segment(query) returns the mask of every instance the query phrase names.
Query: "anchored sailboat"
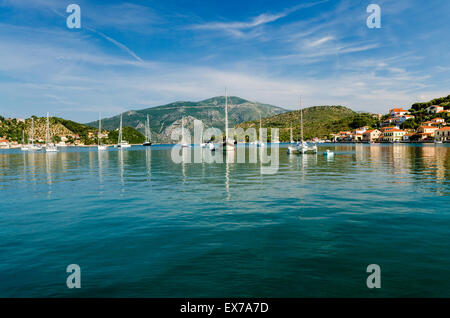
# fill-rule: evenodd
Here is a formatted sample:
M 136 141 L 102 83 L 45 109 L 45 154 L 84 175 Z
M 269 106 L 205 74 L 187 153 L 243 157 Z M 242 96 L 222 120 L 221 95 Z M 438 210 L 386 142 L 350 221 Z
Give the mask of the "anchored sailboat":
M 120 123 L 119 134 L 117 147 L 120 148 L 130 148 L 131 146 L 128 142 L 123 140 L 122 133 L 122 115 L 121 113 L 120 119 Z
M 24 129 L 22 132 L 23 137 L 22 135 L 22 143 L 21 150 L 24 151 L 29 151 L 30 149 L 29 145 L 25 145 L 25 140 Z
M 97 148 L 99 151 L 106 150 L 107 148 L 107 146 L 102 143 L 101 142 L 101 117 L 99 113 L 99 122 L 98 139 L 98 144 Z
M 223 150 L 226 151 L 234 151 L 235 149 L 234 141 L 229 139 L 228 128 L 228 110 L 227 95 L 227 91 L 225 88 L 225 140 L 223 143 Z
M 34 142 L 34 119 L 32 116 L 31 121 L 31 144 L 28 145 L 29 150 L 31 151 L 35 151 L 42 150 L 42 147 L 39 145 L 35 145 Z
M 45 148 L 46 152 L 58 152 L 57 147 L 54 143 L 50 142 L 50 128 L 49 117 L 49 113 L 47 113 L 46 131 L 46 144 Z
M 301 107 L 301 96 L 300 99 L 300 108 L 301 121 L 300 119 L 301 125 L 301 141 L 296 145 L 292 145 L 288 146 L 288 151 L 287 149 L 288 154 L 293 153 L 300 153 L 304 154 L 308 152 L 318 153 L 317 152 L 317 145 L 310 146 L 304 141 L 303 128 L 303 110 Z
M 188 148 L 189 146 L 185 141 L 184 125 L 184 115 L 182 118 L 182 128 L 181 135 L 182 133 L 181 147 L 184 148 Z
M 145 129 L 145 139 L 146 137 L 144 144 L 143 142 L 143 146 L 151 146 L 152 144 L 151 139 L 151 135 L 149 119 L 149 115 L 147 113 L 147 119 Z
M 264 147 L 265 145 L 262 138 L 262 123 L 261 114 L 259 114 L 260 120 L 259 134 L 259 138 L 258 145 L 260 147 Z

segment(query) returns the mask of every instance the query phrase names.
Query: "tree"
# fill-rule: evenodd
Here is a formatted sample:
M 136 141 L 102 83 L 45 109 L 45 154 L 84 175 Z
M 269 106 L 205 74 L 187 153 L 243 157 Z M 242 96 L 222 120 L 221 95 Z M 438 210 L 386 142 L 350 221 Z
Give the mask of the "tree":
M 407 120 L 401 124 L 401 129 L 415 129 L 420 126 L 418 125 L 420 124 L 416 123 L 415 119 L 411 119 L 407 119 Z

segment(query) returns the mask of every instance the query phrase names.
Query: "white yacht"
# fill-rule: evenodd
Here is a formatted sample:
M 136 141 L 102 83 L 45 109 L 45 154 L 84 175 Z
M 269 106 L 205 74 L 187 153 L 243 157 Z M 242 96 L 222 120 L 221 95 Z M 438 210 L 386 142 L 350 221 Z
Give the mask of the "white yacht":
M 58 150 L 56 145 L 52 142 L 51 141 L 50 130 L 49 113 L 47 113 L 46 132 L 46 142 L 45 151 L 48 152 L 57 152 Z
M 304 141 L 303 134 L 303 111 L 304 110 L 300 109 L 301 119 L 301 140 L 296 146 L 292 145 L 288 147 L 288 153 L 299 153 L 304 154 L 309 152 L 316 153 L 317 153 L 318 150 L 317 145 L 309 145 Z M 300 108 L 301 106 L 301 97 L 300 99 Z
M 147 113 L 147 119 L 145 129 L 145 138 L 146 138 L 143 144 L 143 146 L 147 146 L 147 147 L 152 145 L 151 138 L 151 132 L 150 127 L 149 116 Z
M 23 132 L 21 149 L 23 151 L 29 151 L 30 148 L 28 144 L 27 146 L 25 143 L 24 130 L 21 132 Z
M 99 113 L 99 122 L 98 137 L 97 135 L 98 141 L 97 150 L 100 151 L 107 150 L 107 146 L 102 143 L 101 142 L 101 117 Z
M 122 139 L 122 115 L 121 113 L 120 120 L 120 125 L 119 132 L 118 143 L 116 147 L 119 148 L 130 148 L 131 146 L 128 142 Z
M 21 149 L 24 151 L 37 151 L 42 150 L 42 147 L 39 145 L 35 145 L 34 142 L 34 119 L 32 116 L 31 121 L 31 145 L 30 143 L 27 145 L 22 147 Z
M 185 139 L 184 126 L 184 115 L 182 118 L 182 128 L 181 135 L 182 133 L 181 147 L 184 148 L 189 148 L 190 146 L 186 143 Z
M 260 119 L 259 136 L 259 141 L 258 139 L 257 146 L 260 147 L 264 147 L 265 145 L 265 144 L 262 139 L 262 125 L 261 114 L 259 115 Z
M 235 149 L 234 140 L 229 139 L 228 128 L 228 110 L 227 95 L 227 91 L 225 88 L 225 140 L 223 143 L 223 150 L 226 151 L 235 151 Z

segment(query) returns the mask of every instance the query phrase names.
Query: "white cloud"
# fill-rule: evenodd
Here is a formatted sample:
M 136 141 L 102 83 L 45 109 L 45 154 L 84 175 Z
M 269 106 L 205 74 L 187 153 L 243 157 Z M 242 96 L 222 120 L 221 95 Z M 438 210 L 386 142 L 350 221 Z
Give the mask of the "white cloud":
M 331 36 L 325 36 L 327 37 L 323 37 L 319 39 L 309 43 L 309 46 L 312 47 L 316 47 L 321 45 L 333 39 L 333 37 Z
M 312 2 L 298 5 L 275 14 L 271 13 L 263 13 L 257 16 L 252 18 L 248 21 L 244 22 L 239 21 L 227 22 L 212 22 L 200 24 L 195 24 L 188 27 L 189 29 L 198 30 L 221 30 L 226 31 L 233 35 L 237 36 L 241 36 L 243 35 L 242 31 L 276 21 L 287 16 L 292 13 L 296 11 L 314 6 L 329 1 L 327 0 Z

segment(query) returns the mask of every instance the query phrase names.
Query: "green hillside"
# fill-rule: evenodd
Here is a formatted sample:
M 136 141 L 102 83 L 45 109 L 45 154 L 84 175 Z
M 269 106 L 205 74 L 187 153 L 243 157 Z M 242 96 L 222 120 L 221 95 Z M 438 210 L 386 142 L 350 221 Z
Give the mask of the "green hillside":
M 62 136 L 68 137 L 68 142 L 71 143 L 75 140 L 73 136 L 77 135 L 80 142 L 85 145 L 97 144 L 97 137 L 98 129 L 96 128 L 61 118 L 55 117 L 49 117 L 50 136 L 53 142 L 59 142 Z M 8 119 L 0 116 L 0 137 L 4 137 L 10 141 L 15 142 L 22 143 L 22 137 L 27 144 L 29 138 L 31 138 L 31 118 L 25 119 L 24 121 L 15 119 Z M 46 136 L 46 117 L 31 116 L 34 120 L 34 136 L 36 141 L 42 140 L 44 143 Z M 145 139 L 143 135 L 132 127 L 123 127 L 123 138 L 131 143 L 142 143 Z M 118 130 L 109 132 L 109 138 L 103 142 L 113 144 L 117 143 Z M 106 131 L 102 129 L 103 133 Z
M 131 127 L 123 127 L 123 140 L 127 141 L 131 144 L 139 144 L 144 142 L 145 140 L 145 136 L 138 131 Z M 114 130 L 109 133 L 108 139 L 108 143 L 112 144 L 116 144 L 118 142 L 119 130 Z
M 450 94 L 446 97 L 442 97 L 434 99 L 428 102 L 417 103 L 413 104 L 409 110 L 410 114 L 414 115 L 416 117 L 413 119 L 409 119 L 404 123 L 402 124 L 401 128 L 406 129 L 416 129 L 422 123 L 430 120 L 436 117 L 440 117 L 445 119 L 446 121 L 450 120 L 450 113 L 442 113 L 438 115 L 434 114 L 427 114 L 426 108 L 434 105 L 438 105 L 444 107 L 444 111 L 450 109 Z
M 206 127 L 216 127 L 222 129 L 224 126 L 224 112 L 225 96 L 220 96 L 197 102 L 176 102 L 161 106 L 138 110 L 130 111 L 123 113 L 123 125 L 132 127 L 144 133 L 144 125 L 146 121 L 147 113 L 149 116 L 153 141 L 164 142 L 170 142 L 170 133 L 174 127 L 178 127 L 181 119 L 186 117 L 186 127 L 191 126 L 194 119 L 202 120 Z M 252 120 L 259 118 L 259 113 L 263 117 L 273 116 L 287 111 L 279 107 L 250 101 L 237 97 L 232 96 L 228 97 L 229 115 L 230 127 L 239 123 Z M 112 130 L 116 129 L 119 125 L 120 115 L 109 118 L 102 119 L 102 124 L 105 129 Z M 98 121 L 85 124 L 94 127 L 98 127 Z
M 310 139 L 314 137 L 322 138 L 336 132 L 343 130 L 351 130 L 366 125 L 374 127 L 378 126 L 378 121 L 373 115 L 365 113 L 357 113 L 350 109 L 343 106 L 316 106 L 303 109 L 304 135 L 304 139 Z M 290 138 L 290 128 L 292 125 L 294 140 L 300 140 L 300 111 L 293 111 L 262 119 L 262 126 L 266 128 L 279 128 L 279 136 L 281 142 L 287 142 Z M 250 127 L 255 127 L 258 131 L 259 124 L 259 120 L 256 120 L 235 125 L 239 127 L 246 129 Z M 268 133 L 270 137 L 270 129 Z

